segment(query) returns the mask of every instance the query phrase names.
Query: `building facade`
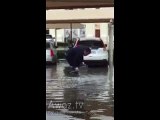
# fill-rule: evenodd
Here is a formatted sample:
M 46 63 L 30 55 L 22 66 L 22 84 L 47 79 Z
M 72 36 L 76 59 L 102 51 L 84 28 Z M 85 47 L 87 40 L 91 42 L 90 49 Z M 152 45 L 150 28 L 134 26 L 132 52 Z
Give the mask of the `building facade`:
M 72 29 L 72 38 L 76 38 L 79 37 L 77 38 L 90 37 L 100 37 L 104 42 L 105 43 L 107 44 L 108 42 L 108 23 L 84 23 L 84 26 L 86 27 L 79 29 Z M 57 29 L 57 42 L 65 42 L 65 38 L 70 37 L 71 29 Z M 55 36 L 55 29 L 50 29 L 46 31 L 46 34 L 51 34 L 54 38 Z

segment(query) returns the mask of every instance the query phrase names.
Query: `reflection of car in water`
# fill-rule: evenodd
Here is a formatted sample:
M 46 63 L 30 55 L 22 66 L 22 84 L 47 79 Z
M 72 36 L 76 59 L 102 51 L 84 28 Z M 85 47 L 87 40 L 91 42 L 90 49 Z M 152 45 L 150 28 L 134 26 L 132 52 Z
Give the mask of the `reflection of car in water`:
M 97 64 L 106 65 L 104 66 L 108 65 L 108 52 L 106 48 L 106 46 L 100 38 L 85 38 L 77 40 L 74 47 L 81 46 L 87 46 L 91 48 L 91 54 L 90 54 L 86 56 L 84 56 L 84 62 L 88 65 L 94 65 L 92 64 L 97 65 Z
M 65 75 L 65 76 L 70 77 L 78 77 L 79 76 L 79 72 L 75 71 L 74 71 L 72 67 L 65 67 L 63 71 Z
M 54 43 L 49 41 L 46 41 L 46 63 L 53 63 L 51 64 L 55 63 L 56 65 L 57 61 L 57 52 L 54 46 Z

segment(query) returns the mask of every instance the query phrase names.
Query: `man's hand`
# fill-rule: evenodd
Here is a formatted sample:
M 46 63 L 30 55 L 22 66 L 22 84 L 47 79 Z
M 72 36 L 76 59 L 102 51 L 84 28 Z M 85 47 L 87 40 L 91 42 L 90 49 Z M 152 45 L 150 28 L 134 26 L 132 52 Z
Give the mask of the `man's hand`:
M 79 70 L 78 66 L 77 68 L 76 66 L 75 71 L 78 72 Z
M 82 61 L 82 65 L 85 65 L 84 61 L 83 63 Z

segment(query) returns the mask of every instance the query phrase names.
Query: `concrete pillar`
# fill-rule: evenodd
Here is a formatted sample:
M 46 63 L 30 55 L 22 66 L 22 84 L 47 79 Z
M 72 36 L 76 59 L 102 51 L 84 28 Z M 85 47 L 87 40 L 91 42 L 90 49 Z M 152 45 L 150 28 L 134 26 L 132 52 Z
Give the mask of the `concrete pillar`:
M 55 45 L 57 48 L 57 29 L 55 27 Z
M 71 33 L 70 32 L 71 37 L 70 35 L 71 38 L 70 38 L 72 42 L 72 23 L 70 23 L 70 27 L 71 31 L 70 29 Z
M 113 66 L 113 53 L 114 47 L 113 40 L 114 30 L 114 26 L 112 22 L 113 21 L 111 21 L 108 26 L 109 28 L 108 27 L 109 33 L 109 66 Z
M 114 71 L 113 58 L 113 54 L 114 46 L 113 42 L 114 30 L 114 24 L 111 22 L 113 21 L 111 21 L 108 26 L 109 34 L 109 64 L 108 73 L 107 77 L 108 77 L 109 90 L 108 94 L 113 97 L 110 98 L 113 100 L 113 105 L 114 103 Z
M 70 30 L 71 28 L 70 33 L 70 46 L 68 46 L 72 48 L 73 47 L 73 43 L 72 39 L 73 41 L 72 37 L 73 39 L 72 34 L 72 23 L 70 23 Z

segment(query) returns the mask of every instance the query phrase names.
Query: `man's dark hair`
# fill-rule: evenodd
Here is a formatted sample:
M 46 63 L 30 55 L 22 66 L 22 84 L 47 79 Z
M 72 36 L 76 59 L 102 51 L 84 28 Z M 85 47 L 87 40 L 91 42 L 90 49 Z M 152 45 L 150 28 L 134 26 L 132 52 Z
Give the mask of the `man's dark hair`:
M 88 47 L 84 49 L 87 53 L 91 53 L 91 49 Z

